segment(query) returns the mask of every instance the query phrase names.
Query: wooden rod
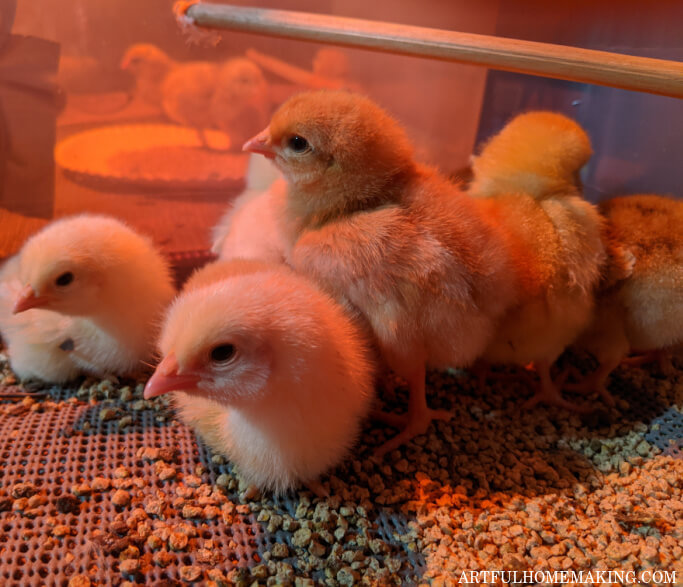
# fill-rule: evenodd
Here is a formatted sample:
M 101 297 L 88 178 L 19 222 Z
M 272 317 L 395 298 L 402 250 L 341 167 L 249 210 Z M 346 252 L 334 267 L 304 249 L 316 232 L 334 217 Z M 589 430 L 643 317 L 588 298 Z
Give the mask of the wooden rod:
M 281 37 L 362 48 L 379 51 L 481 65 L 503 70 L 586 83 L 596 84 L 681 98 L 683 94 L 683 63 L 679 62 L 617 54 L 608 52 L 506 38 L 335 16 L 289 11 L 240 7 L 222 4 L 190 3 L 184 14 L 197 25 L 203 27 L 237 30 Z

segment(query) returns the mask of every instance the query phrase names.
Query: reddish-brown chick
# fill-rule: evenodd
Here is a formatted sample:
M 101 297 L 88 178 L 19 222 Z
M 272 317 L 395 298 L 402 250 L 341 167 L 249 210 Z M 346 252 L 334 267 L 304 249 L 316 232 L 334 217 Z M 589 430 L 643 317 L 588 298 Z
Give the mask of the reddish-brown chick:
M 245 149 L 270 156 L 288 181 L 286 220 L 293 247 L 289 261 L 295 269 L 316 279 L 333 294 L 354 304 L 370 323 L 386 363 L 410 385 L 409 407 L 402 432 L 381 449 L 383 453 L 426 431 L 432 419 L 448 415 L 428 408 L 425 393 L 425 367 L 465 366 L 477 358 L 491 338 L 496 320 L 516 297 L 507 250 L 496 222 L 482 213 L 478 204 L 432 169 L 415 163 L 411 144 L 400 125 L 369 99 L 343 91 L 321 91 L 301 94 L 289 100 L 274 115 L 268 128 L 245 145 Z

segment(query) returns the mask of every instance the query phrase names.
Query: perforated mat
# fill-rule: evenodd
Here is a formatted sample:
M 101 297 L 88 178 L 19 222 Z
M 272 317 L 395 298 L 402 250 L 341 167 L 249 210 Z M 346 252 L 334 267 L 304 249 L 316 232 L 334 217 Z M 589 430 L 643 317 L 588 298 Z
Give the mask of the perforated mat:
M 87 381 L 73 387 L 37 389 L 43 396 L 6 398 L 0 406 L 0 583 L 4 586 L 83 585 L 268 584 L 387 585 L 429 583 L 442 573 L 454 580 L 466 568 L 505 568 L 520 531 L 525 540 L 535 532 L 529 528 L 516 529 L 514 516 L 553 495 L 561 501 L 582 484 L 597 492 L 608 482 L 601 474 L 628 473 L 621 463 L 644 468 L 661 451 L 678 457 L 683 428 L 683 377 L 680 369 L 666 378 L 637 369 L 619 369 L 611 387 L 622 403 L 603 420 L 590 423 L 555 409 L 519 414 L 524 388 L 492 382 L 482 393 L 468 376 L 461 374 L 430 374 L 430 402 L 456 412 L 452 422 L 437 422 L 432 431 L 380 463 L 369 459 L 370 452 L 391 432 L 368 424 L 356 456 L 323 479 L 332 496 L 322 500 L 305 490 L 280 498 L 259 495 L 241 485 L 229 464 L 209 452 L 187 427 L 176 421 L 163 403 L 141 401 L 142 384 L 129 381 Z M 538 555 L 521 545 L 516 556 L 522 567 L 534 568 Z M 3 391 L 24 392 L 3 364 Z M 494 536 L 493 523 L 501 506 L 512 519 Z M 399 387 L 384 394 L 387 403 L 405 404 L 405 390 Z M 680 500 L 680 487 L 661 501 L 665 517 L 669 500 Z M 580 498 L 573 497 L 572 507 L 583 512 Z M 662 569 L 676 564 L 661 559 Z
M 257 566 L 274 544 L 291 542 L 293 533 L 278 529 L 270 533 L 257 520 L 260 504 L 239 498 L 237 483 L 228 464 L 211 454 L 189 428 L 173 419 L 160 402 L 106 400 L 79 401 L 77 389 L 51 387 L 45 391 L 47 399 L 33 396 L 6 405 L 4 416 L 0 417 L 0 456 L 2 463 L 0 510 L 1 531 L 0 580 L 1 585 L 67 585 L 74 576 L 86 575 L 93 584 L 119 584 L 125 580 L 140 584 L 161 585 L 205 581 L 210 567 L 219 567 L 224 575 L 232 576 L 228 583 L 243 581 L 240 569 Z M 400 517 L 379 511 L 376 528 L 367 535 L 394 544 L 393 553 L 399 557 L 402 574 L 422 568 L 422 556 L 410 552 L 392 535 L 408 533 L 405 523 Z M 160 550 L 168 555 L 162 563 L 154 558 L 144 529 L 140 537 L 138 520 L 150 520 L 149 529 L 164 537 L 163 527 L 189 536 L 186 545 L 181 537 L 176 545 Z M 272 500 L 272 511 L 301 512 L 301 499 L 292 497 Z M 122 568 L 121 561 L 136 556 L 135 547 L 142 554 L 140 565 Z M 128 493 L 131 502 L 116 506 L 114 493 L 120 490 Z M 323 567 L 307 572 L 313 578 L 324 579 Z M 108 488 L 97 490 L 97 478 L 112 481 Z M 277 584 L 286 583 L 289 569 L 285 567 Z M 296 563 L 293 556 L 281 556 L 280 563 Z M 117 396 L 110 385 L 105 384 L 106 395 Z M 302 503 L 310 503 L 312 494 L 305 494 Z M 206 511 L 207 504 L 221 511 Z M 183 509 L 196 506 L 197 513 Z M 209 488 L 220 487 L 220 492 L 211 492 Z M 133 396 L 140 397 L 141 385 Z

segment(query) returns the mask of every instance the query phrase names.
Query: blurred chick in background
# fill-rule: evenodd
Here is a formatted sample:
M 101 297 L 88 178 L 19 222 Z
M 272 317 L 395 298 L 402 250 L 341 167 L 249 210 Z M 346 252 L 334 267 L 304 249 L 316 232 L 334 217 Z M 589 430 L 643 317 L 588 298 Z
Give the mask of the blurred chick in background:
M 271 107 L 267 83 L 259 67 L 246 58 L 234 58 L 222 63 L 214 63 L 207 61 L 177 62 L 157 47 L 150 44 L 135 44 L 127 50 L 121 62 L 122 69 L 130 71 L 136 78 L 136 93 L 147 103 L 160 106 L 167 117 L 175 123 L 196 129 L 204 146 L 210 146 L 206 134 L 207 129 L 218 129 L 229 135 L 232 146 L 238 149 L 244 141 L 267 122 Z
M 320 474 L 342 461 L 355 442 L 373 397 L 373 355 L 352 313 L 285 266 L 241 260 L 228 263 L 218 262 L 201 269 L 190 279 L 168 313 L 159 344 L 163 359 L 145 388 L 146 399 L 172 391 L 181 418 L 195 427 L 212 448 L 231 459 L 249 484 L 281 493 L 302 483 L 314 484 Z
M 136 44 L 129 47 L 122 58 L 120 65 L 121 69 L 131 72 L 135 79 L 136 85 L 135 94 L 146 103 L 155 106 L 160 106 L 163 98 L 162 86 L 167 74 L 175 67 L 176 62 L 167 55 L 164 51 L 152 44 Z
M 543 402 L 571 409 L 579 409 L 565 399 L 551 377 L 550 368 L 566 347 L 575 340 L 591 319 L 594 305 L 594 294 L 606 256 L 601 236 L 603 222 L 596 208 L 582 198 L 577 185 L 579 171 L 592 154 L 589 138 L 580 126 L 563 115 L 540 111 L 518 115 L 487 143 L 472 163 L 473 179 L 468 192 L 479 199 L 488 216 L 505 228 L 513 256 L 513 276 L 519 286 L 519 298 L 498 323 L 495 334 L 482 356 L 486 362 L 525 365 L 533 361 L 541 385 L 526 407 Z
M 320 91 L 301 94 L 289 100 L 276 112 L 267 128 L 243 147 L 272 158 L 288 182 L 286 221 L 291 226 L 293 247 L 289 261 L 296 270 L 315 279 L 338 299 L 347 300 L 360 310 L 370 324 L 387 365 L 408 382 L 410 393 L 407 416 L 386 415 L 386 420 L 404 429 L 380 449 L 381 454 L 426 431 L 432 419 L 450 417 L 449 413 L 427 408 L 425 384 L 425 367 L 466 366 L 478 357 L 492 336 L 496 321 L 516 297 L 506 242 L 497 225 L 479 210 L 479 205 L 434 170 L 415 163 L 412 147 L 401 126 L 368 98 L 341 91 Z
M 267 123 L 271 112 L 271 105 L 267 82 L 258 66 L 246 58 L 232 58 L 218 68 L 215 84 L 208 111 L 214 127 L 229 135 L 234 148 L 239 149 L 244 142 Z
M 632 351 L 645 352 L 671 348 L 683 342 L 683 201 L 656 195 L 634 195 L 615 198 L 602 202 L 599 207 L 607 221 L 607 231 L 611 241 L 620 245 L 632 254 L 634 261 L 630 271 L 620 279 L 612 279 L 602 287 L 597 298 L 597 306 L 591 325 L 575 345 L 592 353 L 599 362 L 598 369 L 573 389 L 600 393 L 608 403 L 614 403 L 606 387 L 607 378 L 617 365 Z M 617 258 L 617 270 L 622 265 Z
M 121 68 L 130 71 L 136 78 L 136 94 L 147 103 L 161 106 L 165 115 L 173 122 L 196 129 L 203 144 L 207 145 L 205 131 L 213 126 L 211 114 L 211 105 L 219 68 L 215 64 L 200 61 L 183 63 L 177 62 L 156 46 L 149 44 L 135 44 L 127 50 L 121 62 Z
M 277 263 L 285 262 L 288 241 L 285 235 L 284 225 L 286 189 L 286 183 L 277 169 L 268 159 L 251 154 L 247 171 L 245 190 L 235 199 L 213 231 L 212 251 L 224 260 L 235 258 L 255 259 Z
M 70 338 L 65 347 L 76 360 L 81 354 L 89 372 L 113 371 L 118 374 L 127 374 L 139 370 L 141 361 L 151 359 L 162 313 L 175 293 L 168 265 L 150 241 L 119 221 L 109 217 L 85 214 L 54 221 L 28 239 L 16 257 L 16 277 L 22 286 L 12 308 L 13 314 L 30 313 L 34 329 L 43 330 L 42 314 L 34 314 L 36 308 L 51 311 L 67 317 L 87 319 L 87 323 L 74 320 Z
M 197 130 L 203 145 L 208 146 L 206 131 L 215 126 L 211 111 L 211 106 L 215 90 L 215 83 L 218 67 L 212 64 L 204 62 L 192 62 L 184 64 L 177 64 L 166 76 L 161 87 L 162 95 L 162 108 L 167 117 L 178 124 L 191 127 Z

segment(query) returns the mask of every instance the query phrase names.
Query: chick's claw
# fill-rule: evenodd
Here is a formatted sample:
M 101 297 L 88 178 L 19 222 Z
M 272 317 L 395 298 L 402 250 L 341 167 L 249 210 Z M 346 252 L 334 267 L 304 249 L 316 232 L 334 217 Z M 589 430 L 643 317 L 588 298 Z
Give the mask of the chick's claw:
M 580 406 L 566 400 L 562 396 L 561 389 L 567 374 L 561 375 L 556 383 L 550 376 L 550 366 L 545 362 L 539 362 L 536 367 L 540 380 L 539 386 L 533 396 L 523 404 L 522 409 L 527 410 L 532 408 L 541 403 L 548 405 L 553 405 L 577 413 L 586 413 L 591 411 L 590 407 Z

